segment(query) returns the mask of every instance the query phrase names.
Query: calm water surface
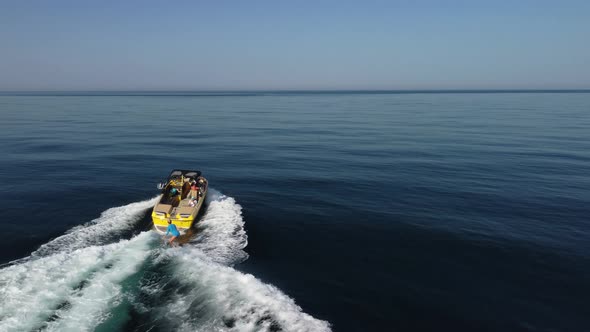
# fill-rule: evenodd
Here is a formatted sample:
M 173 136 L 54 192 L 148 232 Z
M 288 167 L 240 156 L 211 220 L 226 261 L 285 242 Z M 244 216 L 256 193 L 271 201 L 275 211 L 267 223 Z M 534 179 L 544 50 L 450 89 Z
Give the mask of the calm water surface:
M 590 331 L 590 222 L 590 93 L 227 93 L 219 94 L 0 96 L 0 198 L 1 222 L 0 262 L 6 263 L 0 271 L 0 330 L 132 330 L 375 331 Z M 187 246 L 167 250 L 150 231 L 149 209 L 158 193 L 154 185 L 173 168 L 200 168 L 213 188 L 196 238 Z

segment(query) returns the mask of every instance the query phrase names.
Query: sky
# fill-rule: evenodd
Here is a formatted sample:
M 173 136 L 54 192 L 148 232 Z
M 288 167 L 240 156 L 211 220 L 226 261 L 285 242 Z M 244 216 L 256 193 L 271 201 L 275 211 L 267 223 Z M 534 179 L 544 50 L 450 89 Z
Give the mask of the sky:
M 542 0 L 484 1 L 421 0 L 409 1 L 284 0 L 260 1 L 122 1 L 0 0 L 0 91 L 181 90 L 300 90 L 377 89 L 381 90 L 432 89 L 590 89 L 590 1 L 546 1 Z

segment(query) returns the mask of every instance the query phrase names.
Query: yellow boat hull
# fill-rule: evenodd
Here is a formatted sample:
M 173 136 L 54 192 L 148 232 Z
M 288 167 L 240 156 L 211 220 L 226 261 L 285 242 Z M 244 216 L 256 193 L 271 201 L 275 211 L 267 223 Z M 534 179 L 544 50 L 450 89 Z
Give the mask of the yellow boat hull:
M 204 181 L 200 184 L 199 197 L 195 205 L 193 200 L 189 194 L 189 184 L 192 178 L 185 178 L 183 173 L 178 179 L 168 180 L 163 190 L 163 193 L 158 202 L 154 207 L 151 214 L 154 230 L 161 234 L 165 234 L 167 229 L 169 220 L 175 225 L 181 234 L 184 234 L 193 227 L 196 222 L 200 211 L 204 203 L 207 194 L 208 184 L 206 179 L 199 176 L 198 179 Z M 171 190 L 176 190 L 177 195 L 170 195 Z

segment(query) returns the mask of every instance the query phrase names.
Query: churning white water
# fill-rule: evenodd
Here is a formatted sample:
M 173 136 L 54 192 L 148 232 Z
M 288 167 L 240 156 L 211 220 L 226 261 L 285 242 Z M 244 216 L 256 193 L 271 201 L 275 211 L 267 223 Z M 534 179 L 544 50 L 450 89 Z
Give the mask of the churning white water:
M 155 202 L 156 198 L 106 210 L 97 219 L 72 229 L 65 234 L 43 245 L 28 259 L 0 270 L 0 331 L 46 330 L 51 331 L 91 331 L 100 327 L 111 330 L 122 329 L 120 311 L 127 307 L 145 320 L 144 330 L 218 331 L 330 331 L 330 325 L 307 314 L 289 297 L 272 285 L 266 284 L 253 276 L 237 270 L 232 266 L 248 258 L 244 250 L 248 242 L 240 207 L 233 199 L 211 189 L 207 201 L 207 210 L 198 225 L 196 237 L 182 247 L 166 248 L 154 232 L 146 231 L 128 240 L 112 241 L 113 237 L 136 226 Z M 126 287 L 130 282 L 135 287 Z

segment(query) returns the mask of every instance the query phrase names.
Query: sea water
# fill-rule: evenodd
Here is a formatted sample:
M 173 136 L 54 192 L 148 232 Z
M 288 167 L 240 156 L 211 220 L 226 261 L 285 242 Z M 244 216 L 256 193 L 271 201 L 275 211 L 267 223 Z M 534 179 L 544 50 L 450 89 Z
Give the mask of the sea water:
M 0 330 L 99 331 L 127 330 L 146 331 L 296 331 L 483 330 L 580 331 L 589 329 L 590 267 L 590 94 L 582 92 L 528 92 L 432 93 L 370 92 L 70 93 L 3 94 L 0 98 L 0 263 Z M 173 168 L 200 169 L 212 186 L 195 239 L 181 248 L 166 248 L 150 228 L 150 210 L 157 198 L 156 184 Z

